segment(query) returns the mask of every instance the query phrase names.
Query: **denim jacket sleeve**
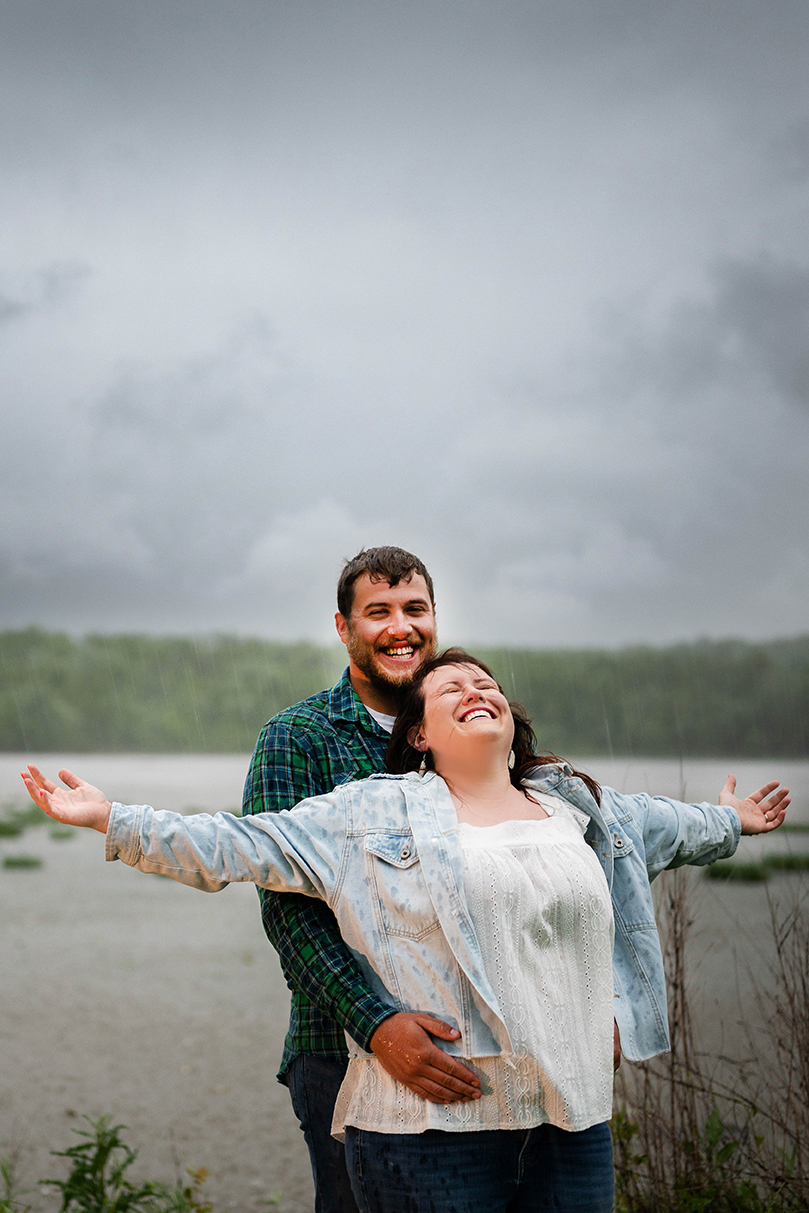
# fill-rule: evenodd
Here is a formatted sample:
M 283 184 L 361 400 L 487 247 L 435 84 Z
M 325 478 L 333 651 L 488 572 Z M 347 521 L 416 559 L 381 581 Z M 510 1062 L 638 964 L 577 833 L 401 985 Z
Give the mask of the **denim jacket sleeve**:
M 329 902 L 337 885 L 346 847 L 345 812 L 339 792 L 305 802 L 296 811 L 242 818 L 225 813 L 185 816 L 153 809 L 149 806 L 113 804 L 106 839 L 105 859 L 119 859 L 140 871 L 164 875 L 202 891 L 217 892 L 232 882 L 245 881 L 267 888 L 291 890 Z
M 623 795 L 604 787 L 604 808 L 613 810 L 618 822 L 625 821 L 628 813 L 642 835 L 647 871 L 651 880 L 665 870 L 686 865 L 706 865 L 733 854 L 739 842 L 741 825 L 738 815 L 731 807 L 706 803 L 688 804 L 667 798 L 643 794 Z

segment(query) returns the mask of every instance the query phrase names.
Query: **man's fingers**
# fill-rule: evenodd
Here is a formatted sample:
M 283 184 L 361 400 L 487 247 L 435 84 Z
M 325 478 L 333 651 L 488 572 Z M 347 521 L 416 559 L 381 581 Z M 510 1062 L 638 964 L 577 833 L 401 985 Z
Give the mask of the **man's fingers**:
M 479 1087 L 479 1080 L 472 1070 L 457 1058 L 445 1052 L 436 1045 L 431 1045 L 421 1050 L 422 1065 L 431 1067 L 443 1081 L 444 1076 L 457 1081 L 465 1086 L 470 1085 L 474 1088 Z
M 430 1054 L 428 1062 L 440 1077 L 441 1081 L 456 1090 L 469 1088 L 477 1089 L 481 1083 L 474 1072 L 461 1062 L 436 1048 L 435 1053 Z
M 409 1012 L 399 1012 L 385 1019 L 371 1038 L 370 1047 L 390 1075 L 422 1097 L 437 1103 L 464 1101 L 478 1097 L 480 1084 L 477 1076 L 458 1059 L 444 1052 L 434 1040 L 439 1034 L 455 1041 L 461 1034 L 445 1022 L 429 1015 Z
M 447 1105 L 461 1103 L 474 1102 L 474 1097 L 470 1095 L 460 1095 L 448 1092 L 438 1086 L 425 1080 L 417 1087 L 411 1088 L 430 1102 Z
M 429 1086 L 425 1083 L 412 1082 L 404 1084 L 411 1090 L 425 1100 L 438 1104 L 447 1104 L 453 1102 L 466 1102 L 457 1098 L 453 1099 L 443 1094 L 433 1086 Z
M 430 1045 L 423 1053 L 425 1063 L 432 1066 L 438 1073 L 442 1081 L 445 1074 L 460 1082 L 460 1086 L 453 1086 L 452 1089 L 457 1090 L 470 1088 L 477 1089 L 479 1081 L 474 1073 L 458 1059 L 435 1045 Z M 445 1022 L 425 1014 L 420 1014 L 415 1017 L 417 1023 L 430 1035 L 449 1040 L 457 1040 L 460 1036 L 460 1031 Z
M 460 1033 L 457 1028 L 441 1020 L 426 1014 L 420 1014 L 415 1017 L 416 1022 L 432 1035 L 447 1040 L 455 1040 L 460 1037 Z
M 428 1070 L 413 1079 L 408 1085 L 412 1090 L 416 1090 L 432 1101 L 444 1103 L 473 1101 L 481 1097 L 481 1090 L 466 1085 L 461 1089 L 461 1084 L 450 1085 L 444 1075 L 437 1071 Z
M 463 1067 L 463 1074 L 452 1074 L 448 1073 L 440 1067 L 426 1065 L 423 1077 L 448 1093 L 450 1098 L 454 1098 L 458 1095 L 473 1097 L 480 1095 L 479 1080 L 471 1071 Z

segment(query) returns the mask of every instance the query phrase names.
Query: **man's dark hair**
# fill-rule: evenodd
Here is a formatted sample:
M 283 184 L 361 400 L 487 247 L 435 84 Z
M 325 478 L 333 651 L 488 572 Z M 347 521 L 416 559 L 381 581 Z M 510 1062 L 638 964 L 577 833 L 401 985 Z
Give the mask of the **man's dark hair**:
M 497 682 L 490 668 L 482 661 L 459 647 L 451 647 L 438 654 L 419 667 L 406 693 L 395 722 L 386 754 L 386 768 L 392 774 L 402 774 L 419 769 L 423 759 L 427 770 L 435 769 L 430 751 L 423 753 L 410 744 L 408 735 L 413 728 L 420 728 L 424 720 L 424 681 L 434 671 L 447 665 L 466 665 L 478 668 Z M 529 717 L 520 704 L 509 702 L 516 729 L 512 746 L 515 758 L 513 768 L 509 770 L 510 782 L 517 788 L 524 791 L 523 779 L 539 766 L 562 763 L 561 757 L 549 752 L 538 753 L 537 741 Z M 583 772 L 573 769 L 573 774 L 581 778 L 598 804 L 601 800 L 601 790 L 596 781 Z
M 371 582 L 384 581 L 394 588 L 400 581 L 409 581 L 415 573 L 421 575 L 426 583 L 431 602 L 434 607 L 434 589 L 432 580 L 424 564 L 414 555 L 398 547 L 383 546 L 361 550 L 352 560 L 347 560 L 338 581 L 337 592 L 337 605 L 339 613 L 345 618 L 349 618 L 353 606 L 354 584 L 359 577 L 367 573 Z

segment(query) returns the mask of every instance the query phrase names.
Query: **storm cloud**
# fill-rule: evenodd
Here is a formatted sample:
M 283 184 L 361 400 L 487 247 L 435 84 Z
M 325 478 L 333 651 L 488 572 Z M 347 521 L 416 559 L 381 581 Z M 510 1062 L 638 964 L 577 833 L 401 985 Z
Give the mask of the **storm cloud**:
M 92 630 L 221 631 L 328 639 L 339 564 L 364 544 L 395 542 L 418 552 L 434 571 L 444 639 L 544 645 L 662 642 L 705 635 L 767 637 L 807 631 L 809 396 L 809 83 L 809 9 L 796 2 L 749 0 L 728 13 L 703 3 L 539 4 L 314 2 L 11 0 L 0 19 L 2 128 L 0 350 L 3 429 L 0 625 Z

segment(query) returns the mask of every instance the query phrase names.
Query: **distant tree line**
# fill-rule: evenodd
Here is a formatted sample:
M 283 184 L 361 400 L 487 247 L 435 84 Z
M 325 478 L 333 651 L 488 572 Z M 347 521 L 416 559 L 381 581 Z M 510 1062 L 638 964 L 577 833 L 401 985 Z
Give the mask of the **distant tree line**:
M 72 752 L 243 752 L 251 750 L 260 727 L 273 713 L 334 682 L 345 660 L 342 648 L 221 636 L 201 638 L 156 638 L 139 635 L 96 635 L 77 640 L 61 634 L 30 629 L 0 633 L 0 749 L 7 751 Z M 521 701 L 532 715 L 541 748 L 564 754 L 670 756 L 809 756 L 809 636 L 757 644 L 738 641 L 702 642 L 661 648 L 635 647 L 616 651 L 474 649 L 490 663 L 509 696 Z
M 662 648 L 635 647 L 618 650 L 490 650 L 485 653 L 507 693 L 524 704 L 531 714 L 540 746 L 562 754 L 715 757 L 809 757 L 809 635 L 798 638 L 755 644 L 738 641 L 705 641 Z

